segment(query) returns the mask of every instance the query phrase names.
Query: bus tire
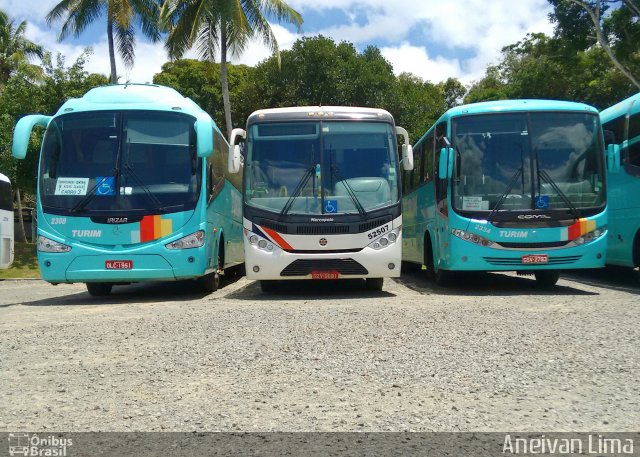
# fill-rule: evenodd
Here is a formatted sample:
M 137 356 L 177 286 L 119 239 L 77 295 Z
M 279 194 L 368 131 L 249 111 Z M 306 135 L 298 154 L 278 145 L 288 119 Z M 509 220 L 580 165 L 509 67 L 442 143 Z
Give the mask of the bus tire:
M 560 272 L 556 270 L 543 270 L 539 271 L 535 271 L 534 275 L 536 279 L 536 283 L 541 287 L 551 287 L 555 285 L 559 279 L 560 275 Z
M 433 252 L 430 235 L 426 231 L 424 238 L 424 264 L 426 268 L 425 276 L 427 280 L 432 280 L 436 279 L 436 275 L 435 266 L 433 259 Z
M 383 288 L 384 278 L 366 278 L 366 289 L 372 291 L 382 291 Z
M 454 273 L 448 270 L 436 269 L 434 273 L 434 278 L 436 285 L 444 287 L 452 285 Z
M 107 283 L 86 283 L 87 290 L 90 295 L 95 297 L 108 296 L 111 292 L 113 284 Z
M 272 293 L 278 290 L 278 285 L 277 281 L 273 280 L 260 280 L 260 285 L 262 292 L 267 293 Z
M 203 292 L 207 294 L 213 293 L 218 290 L 220 282 L 220 276 L 219 272 L 223 270 L 222 269 L 224 264 L 224 256 L 223 247 L 218 249 L 219 246 L 224 246 L 222 237 L 220 240 L 220 244 L 216 246 L 217 256 L 217 260 L 215 270 L 211 273 L 205 275 L 199 279 L 200 287 Z

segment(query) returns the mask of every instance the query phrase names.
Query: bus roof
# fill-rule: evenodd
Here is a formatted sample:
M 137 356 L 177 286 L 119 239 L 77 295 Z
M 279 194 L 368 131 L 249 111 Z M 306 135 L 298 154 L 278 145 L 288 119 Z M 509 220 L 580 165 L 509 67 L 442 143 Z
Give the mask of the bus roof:
M 640 93 L 638 93 L 626 99 L 625 99 L 614 105 L 602 111 L 600 115 L 602 123 L 608 122 L 613 119 L 627 114 L 632 104 L 636 105 L 639 112 L 640 110 Z
M 598 114 L 597 109 L 587 104 L 567 101 L 536 99 L 517 99 L 515 100 L 501 100 L 475 103 L 457 106 L 449 109 L 434 123 L 434 126 L 439 123 L 458 116 L 505 112 L 518 111 L 583 111 Z M 433 126 L 419 139 L 417 143 L 427 136 Z
M 361 107 L 335 106 L 301 106 L 297 107 L 287 107 L 281 108 L 263 109 L 255 111 L 248 117 L 247 124 L 253 123 L 258 121 L 273 120 L 281 121 L 286 120 L 311 120 L 315 119 L 338 120 L 375 120 L 393 123 L 393 117 L 388 111 L 381 109 Z
M 10 184 L 10 179 L 5 175 L 1 173 L 0 174 L 0 181 L 9 182 Z
M 80 98 L 70 99 L 61 106 L 55 116 L 72 112 L 81 112 L 101 110 L 171 110 L 188 114 L 195 116 L 203 111 L 197 104 L 190 99 L 183 96 L 173 89 L 164 86 L 148 84 L 118 84 L 98 87 L 90 90 Z

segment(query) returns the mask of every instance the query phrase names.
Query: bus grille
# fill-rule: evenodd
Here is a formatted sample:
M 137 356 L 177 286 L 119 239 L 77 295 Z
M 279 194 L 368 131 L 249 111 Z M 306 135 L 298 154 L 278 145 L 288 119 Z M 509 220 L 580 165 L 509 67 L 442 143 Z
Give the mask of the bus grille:
M 316 259 L 312 260 L 302 259 L 298 259 L 291 263 L 281 272 L 280 276 L 305 276 L 309 275 L 314 271 L 335 271 L 343 275 L 364 275 L 368 274 L 368 270 L 358 262 L 352 259 Z
M 391 217 L 384 217 L 386 218 L 382 218 L 365 223 L 360 224 L 359 227 L 359 233 L 365 232 L 373 229 L 391 221 Z
M 350 232 L 350 228 L 349 225 L 339 225 L 319 224 L 317 225 L 301 225 L 297 226 L 297 234 L 311 235 L 330 234 L 345 234 Z
M 273 221 L 265 219 L 260 219 L 259 221 L 259 225 L 276 231 L 276 232 L 285 234 L 288 233 L 287 226 L 282 224 L 277 223 Z
M 530 265 L 534 266 L 539 265 L 556 265 L 569 264 L 574 263 L 581 259 L 581 255 L 573 256 L 549 257 L 548 262 L 543 264 L 523 264 L 521 257 L 514 258 L 496 257 L 482 257 L 486 262 L 492 265 L 501 266 L 515 266 Z
M 565 240 L 567 241 L 542 242 L 538 243 L 525 243 L 497 242 L 501 247 L 519 249 L 542 249 L 549 248 L 562 247 L 566 245 L 572 241 Z

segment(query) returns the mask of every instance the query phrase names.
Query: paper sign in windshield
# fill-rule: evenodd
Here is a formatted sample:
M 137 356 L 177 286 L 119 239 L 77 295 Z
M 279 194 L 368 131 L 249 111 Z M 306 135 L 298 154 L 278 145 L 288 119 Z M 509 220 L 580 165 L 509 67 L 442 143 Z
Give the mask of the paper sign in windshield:
M 478 210 L 488 210 L 489 206 L 489 202 L 482 199 L 482 197 L 471 197 L 463 196 L 463 210 L 467 210 L 471 211 Z
M 89 178 L 75 178 L 61 177 L 57 179 L 55 191 L 55 195 L 70 196 L 77 196 L 86 195 L 88 187 Z

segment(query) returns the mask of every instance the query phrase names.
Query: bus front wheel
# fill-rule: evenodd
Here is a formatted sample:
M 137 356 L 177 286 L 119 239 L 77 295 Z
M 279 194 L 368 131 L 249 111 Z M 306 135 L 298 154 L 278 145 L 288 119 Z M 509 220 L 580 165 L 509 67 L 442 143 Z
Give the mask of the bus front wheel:
M 560 275 L 559 271 L 553 270 L 544 270 L 540 271 L 536 271 L 534 274 L 536 279 L 537 284 L 542 287 L 551 287 L 555 285 L 559 279 Z
M 203 292 L 209 294 L 217 291 L 219 287 L 220 277 L 217 271 L 210 273 L 205 275 L 200 278 L 199 279 L 200 286 Z
M 372 291 L 382 291 L 383 287 L 384 279 L 382 278 L 366 278 L 366 289 Z
M 106 283 L 85 283 L 89 294 L 96 297 L 101 296 L 106 296 L 110 294 L 112 289 L 112 284 Z

